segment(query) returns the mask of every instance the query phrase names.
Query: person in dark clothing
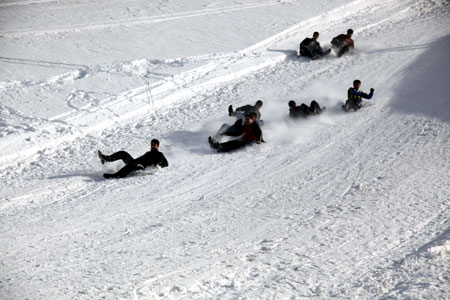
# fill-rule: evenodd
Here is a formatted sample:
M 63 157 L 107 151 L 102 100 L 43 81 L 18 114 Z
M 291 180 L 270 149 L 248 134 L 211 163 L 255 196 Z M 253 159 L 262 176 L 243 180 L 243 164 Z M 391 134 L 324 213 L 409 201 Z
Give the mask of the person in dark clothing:
M 291 100 L 288 102 L 289 108 L 289 117 L 294 118 L 294 119 L 299 118 L 306 117 L 312 115 L 318 115 L 322 113 L 324 108 L 321 108 L 319 104 L 318 104 L 316 100 L 313 100 L 309 106 L 303 103 L 299 106 L 297 106 L 295 101 Z
M 245 116 L 244 122 L 237 120 L 234 125 L 234 131 L 230 132 L 226 131 L 220 135 L 235 136 L 239 136 L 239 138 L 237 139 L 222 143 L 215 141 L 212 137 L 208 137 L 208 141 L 211 147 L 219 152 L 226 152 L 233 151 L 248 145 L 252 145 L 255 143 L 260 144 L 262 140 L 262 132 L 256 120 L 256 113 L 252 112 Z
M 117 172 L 113 174 L 106 173 L 102 176 L 107 179 L 116 178 L 123 178 L 130 174 L 131 172 L 139 170 L 143 170 L 148 167 L 154 168 L 158 166 L 163 168 L 168 166 L 168 162 L 162 152 L 159 152 L 159 141 L 156 139 L 151 139 L 151 150 L 147 152 L 135 160 L 128 152 L 124 151 L 120 151 L 115 153 L 111 155 L 103 155 L 101 151 L 98 150 L 98 155 L 103 165 L 106 162 L 110 162 L 122 160 L 126 165 Z
M 341 34 L 333 38 L 331 42 L 332 46 L 332 50 L 333 49 L 337 52 L 337 56 L 340 57 L 344 54 L 349 51 L 350 47 L 354 49 L 354 42 L 351 37 L 352 37 L 353 31 L 352 29 L 348 29 L 346 34 Z
M 348 98 L 346 101 L 345 105 L 343 105 L 343 109 L 346 111 L 351 110 L 349 109 L 354 109 L 355 111 L 360 109 L 362 105 L 362 98 L 367 99 L 371 99 L 374 93 L 374 88 L 371 88 L 369 94 L 367 94 L 359 90 L 359 89 L 361 85 L 361 81 L 359 80 L 354 80 L 353 85 L 354 86 L 349 88 L 347 94 L 348 94 Z
M 306 56 L 311 58 L 315 60 L 330 53 L 331 49 L 326 50 L 328 51 L 323 51 L 318 41 L 319 34 L 318 32 L 314 32 L 312 38 L 305 38 L 300 44 L 300 48 L 299 52 L 301 56 Z
M 261 115 L 260 110 L 261 109 L 263 105 L 263 101 L 261 100 L 257 100 L 254 106 L 249 104 L 239 107 L 234 111 L 232 105 L 229 106 L 228 109 L 229 116 L 235 116 L 236 118 L 243 119 L 247 114 L 252 113 L 252 112 L 256 114 L 256 122 L 260 122 Z

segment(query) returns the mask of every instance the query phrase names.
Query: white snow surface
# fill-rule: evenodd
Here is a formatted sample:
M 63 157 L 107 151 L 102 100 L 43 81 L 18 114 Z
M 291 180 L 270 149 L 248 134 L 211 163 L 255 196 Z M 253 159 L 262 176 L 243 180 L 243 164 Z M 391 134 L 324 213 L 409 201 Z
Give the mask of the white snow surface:
M 390 299 L 450 299 L 450 2 L 443 0 L 314 0 L 205 0 L 185 1 L 163 0 L 10 0 L 0 2 L 0 299 Z M 262 118 L 265 143 L 232 153 L 218 154 L 208 147 L 207 137 L 214 134 L 222 123 L 232 123 L 226 107 L 253 104 L 257 99 L 263 99 Z M 124 149 L 136 157 L 148 151 L 151 138 L 158 138 L 170 164 L 169 168 L 146 171 L 118 180 L 103 180 L 102 173 L 118 170 L 123 163 L 101 164 L 96 154 L 97 148 L 108 154 Z M 332 37 L 344 32 L 353 27 L 356 50 L 340 58 L 332 55 L 316 61 L 296 56 L 299 42 L 319 30 L 322 47 L 329 48 Z M 340 108 L 354 79 L 361 79 L 363 92 L 375 87 L 375 96 L 357 113 L 344 113 Z M 325 114 L 296 122 L 288 120 L 288 100 L 308 103 L 314 99 L 328 108 Z

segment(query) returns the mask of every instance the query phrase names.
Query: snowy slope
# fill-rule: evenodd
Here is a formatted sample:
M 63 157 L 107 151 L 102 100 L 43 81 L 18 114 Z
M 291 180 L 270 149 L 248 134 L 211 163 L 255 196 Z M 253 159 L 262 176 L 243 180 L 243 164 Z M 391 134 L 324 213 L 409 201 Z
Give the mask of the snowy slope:
M 178 1 L 116 1 L 4 1 L 0 3 L 0 97 L 0 183 L 0 295 L 2 299 L 444 299 L 450 298 L 450 208 L 450 86 L 450 9 L 448 1 L 403 0 L 329 1 Z M 227 106 L 251 103 L 263 99 L 264 137 L 267 143 L 230 154 L 215 154 L 205 140 L 224 123 L 234 121 L 226 115 Z M 94 154 L 98 148 L 107 153 L 124 149 L 137 156 L 147 151 L 150 138 L 159 138 L 171 167 L 119 180 L 103 181 L 102 172 L 119 169 L 120 163 L 102 166 Z M 295 57 L 298 43 L 317 29 L 321 34 L 319 40 L 326 49 L 332 37 L 352 27 L 357 51 L 341 58 L 330 57 L 315 61 Z M 362 80 L 362 91 L 375 87 L 375 97 L 358 113 L 343 113 L 339 108 L 353 79 Z M 326 115 L 293 123 L 286 119 L 289 99 L 302 103 L 315 99 L 327 107 Z

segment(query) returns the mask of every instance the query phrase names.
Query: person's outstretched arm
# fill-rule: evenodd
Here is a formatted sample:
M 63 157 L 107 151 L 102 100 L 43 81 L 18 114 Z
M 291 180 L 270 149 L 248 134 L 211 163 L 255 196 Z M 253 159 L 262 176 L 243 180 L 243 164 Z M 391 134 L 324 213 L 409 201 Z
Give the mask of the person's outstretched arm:
M 159 160 L 158 164 L 161 168 L 168 167 L 169 163 L 168 165 L 168 162 L 163 153 L 159 153 L 161 154 L 160 161 Z
M 371 99 L 374 93 L 374 89 L 372 87 L 369 94 L 367 94 L 365 93 L 360 91 L 352 90 L 348 92 L 352 95 L 359 96 L 366 99 Z

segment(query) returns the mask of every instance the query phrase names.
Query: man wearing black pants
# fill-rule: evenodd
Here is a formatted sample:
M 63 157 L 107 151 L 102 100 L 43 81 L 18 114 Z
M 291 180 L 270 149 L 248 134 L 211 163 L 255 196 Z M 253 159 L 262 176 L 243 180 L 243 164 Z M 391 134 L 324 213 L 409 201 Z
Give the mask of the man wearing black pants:
M 242 148 L 248 145 L 260 144 L 262 140 L 262 132 L 256 120 L 257 116 L 255 112 L 251 112 L 245 116 L 244 124 L 241 120 L 237 120 L 233 126 L 234 127 L 233 131 L 226 131 L 220 135 L 235 136 L 241 136 L 237 139 L 222 143 L 217 142 L 210 136 L 208 139 L 211 148 L 215 149 L 218 152 L 228 152 Z
M 163 168 L 168 166 L 168 162 L 163 153 L 158 150 L 159 146 L 159 142 L 157 139 L 151 140 L 151 150 L 147 152 L 139 158 L 135 159 L 126 151 L 120 151 L 115 153 L 111 155 L 103 155 L 101 151 L 98 151 L 98 155 L 102 163 L 115 161 L 122 160 L 126 165 L 117 172 L 113 174 L 106 173 L 102 176 L 107 179 L 116 178 L 123 178 L 130 174 L 131 172 L 139 170 L 143 170 L 147 167 L 153 167 L 159 166 Z

